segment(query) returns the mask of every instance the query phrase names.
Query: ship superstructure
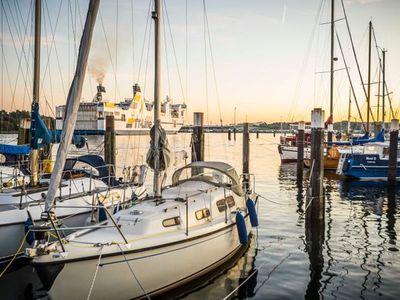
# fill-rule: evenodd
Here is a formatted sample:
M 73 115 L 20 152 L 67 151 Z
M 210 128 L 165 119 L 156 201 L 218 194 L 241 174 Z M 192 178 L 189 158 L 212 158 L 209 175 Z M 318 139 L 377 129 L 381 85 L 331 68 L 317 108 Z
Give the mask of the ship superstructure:
M 103 135 L 105 131 L 105 122 L 106 116 L 114 115 L 115 119 L 115 126 L 116 134 L 123 135 L 145 134 L 149 132 L 153 124 L 153 103 L 145 99 L 142 96 L 140 88 L 138 84 L 133 85 L 133 98 L 126 98 L 123 102 L 117 103 L 103 101 L 103 93 L 106 92 L 105 87 L 100 84 L 97 87 L 97 92 L 92 101 L 93 102 L 81 102 L 79 109 L 75 129 L 75 133 L 85 135 Z M 184 124 L 186 113 L 186 104 L 182 103 L 176 104 L 168 97 L 161 103 L 161 123 L 163 128 L 169 133 L 176 133 Z M 56 106 L 56 130 L 63 130 L 63 125 L 66 107 L 65 105 Z

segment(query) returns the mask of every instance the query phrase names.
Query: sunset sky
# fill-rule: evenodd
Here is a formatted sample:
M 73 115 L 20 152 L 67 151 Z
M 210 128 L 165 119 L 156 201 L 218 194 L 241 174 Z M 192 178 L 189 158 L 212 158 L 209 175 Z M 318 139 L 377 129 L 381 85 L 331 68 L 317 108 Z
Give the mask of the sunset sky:
M 162 51 L 162 96 L 170 95 L 177 103 L 185 99 L 188 106 L 190 124 L 193 110 L 206 112 L 206 123 L 217 124 L 221 117 L 224 123 L 232 123 L 236 106 L 238 122 L 309 120 L 312 107 L 323 107 L 328 115 L 329 105 L 329 74 L 324 72 L 329 70 L 329 59 L 330 25 L 322 23 L 330 22 L 330 0 L 253 0 L 247 1 L 231 0 L 205 1 L 209 33 L 204 28 L 204 9 L 202 0 L 165 0 Z M 153 99 L 153 25 L 151 21 L 151 40 L 148 35 L 150 27 L 146 27 L 150 2 L 138 0 L 101 1 L 90 55 L 89 68 L 84 85 L 83 100 L 91 101 L 95 93 L 96 75 L 104 71 L 104 84 L 107 90 L 106 100 L 117 102 L 132 96 L 132 85 L 138 81 L 147 99 Z M 41 80 L 41 112 L 52 116 L 56 105 L 65 103 L 75 66 L 77 51 L 88 4 L 87 0 L 43 0 Z M 33 0 L 3 0 L 1 4 L 1 77 L 0 106 L 4 110 L 29 109 L 32 92 L 33 28 L 32 24 Z M 387 49 L 386 79 L 395 112 L 399 108 L 400 92 L 400 0 L 344 0 L 347 14 L 364 81 L 367 81 L 368 35 L 368 22 L 372 19 L 378 46 Z M 334 121 L 347 119 L 349 84 L 338 45 L 335 38 L 335 55 L 338 59 L 335 68 L 334 107 Z M 341 41 L 361 109 L 365 114 L 366 105 L 350 44 L 343 15 L 341 0 L 335 0 L 337 21 L 335 25 Z M 377 50 L 373 42 L 372 55 L 372 82 L 378 82 L 378 67 Z M 378 85 L 374 84 L 372 88 L 372 102 L 375 107 L 377 102 Z M 353 118 L 357 117 L 355 104 L 351 108 Z

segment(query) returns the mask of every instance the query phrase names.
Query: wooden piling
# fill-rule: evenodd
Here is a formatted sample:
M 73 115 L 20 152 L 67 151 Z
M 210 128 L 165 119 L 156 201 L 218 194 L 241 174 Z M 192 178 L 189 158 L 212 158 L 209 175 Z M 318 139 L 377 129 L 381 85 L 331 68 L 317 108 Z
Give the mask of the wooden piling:
M 391 186 L 396 186 L 397 161 L 398 139 L 399 131 L 399 120 L 397 119 L 392 119 L 391 123 L 390 134 L 389 158 L 388 167 L 388 185 Z
M 106 130 L 104 136 L 104 153 L 105 163 L 109 169 L 110 173 L 110 174 L 114 174 L 114 168 L 116 164 L 116 140 L 115 125 L 114 116 L 110 115 L 112 116 L 106 116 Z
M 311 180 L 311 193 L 308 194 L 312 197 L 307 201 L 312 201 L 311 206 L 309 209 L 309 214 L 311 219 L 324 220 L 324 209 L 323 186 L 323 154 L 324 124 L 324 111 L 319 108 L 315 108 L 311 114 L 311 155 L 312 167 Z
M 259 139 L 259 132 L 260 131 L 256 130 L 256 138 Z
M 235 140 L 236 142 L 236 125 L 233 129 L 234 142 Z
M 304 143 L 305 123 L 302 121 L 298 123 L 298 132 L 296 141 L 297 147 L 297 179 L 300 183 L 301 182 L 303 177 L 304 161 Z
M 231 129 L 228 129 L 228 139 L 230 142 L 231 138 Z
M 204 161 L 204 132 L 203 128 L 204 120 L 204 113 L 200 112 L 194 112 L 193 117 L 193 122 L 192 145 L 192 162 L 199 161 Z M 192 168 L 192 175 L 196 175 L 202 172 L 202 169 L 200 169 Z
M 249 127 L 249 123 L 244 123 L 243 126 L 243 144 L 242 161 L 243 165 L 242 169 L 243 177 L 243 185 L 246 193 L 249 189 L 249 182 L 250 178 L 249 171 L 249 167 L 250 147 L 250 142 Z

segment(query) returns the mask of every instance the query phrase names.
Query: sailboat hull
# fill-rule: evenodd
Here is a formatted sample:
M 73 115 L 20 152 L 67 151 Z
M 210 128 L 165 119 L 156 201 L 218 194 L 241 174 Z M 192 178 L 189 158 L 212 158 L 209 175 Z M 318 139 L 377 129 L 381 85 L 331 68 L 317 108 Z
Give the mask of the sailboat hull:
M 119 252 L 102 256 L 91 294 L 92 299 L 131 299 L 140 298 L 148 295 L 153 296 L 165 293 L 196 279 L 225 264 L 242 253 L 247 247 L 240 244 L 237 232 L 236 226 L 232 224 L 219 230 L 197 237 L 189 237 L 181 241 L 172 243 L 168 245 L 157 246 L 146 249 L 128 250 L 123 246 L 125 256 Z M 89 292 L 97 267 L 99 256 L 71 261 L 61 261 L 58 265 L 54 263 L 50 264 L 36 262 L 35 266 L 42 281 L 49 289 L 48 293 L 51 299 L 80 299 L 88 297 Z M 53 278 L 49 278 L 49 274 L 55 274 Z M 62 284 L 68 281 L 68 285 Z

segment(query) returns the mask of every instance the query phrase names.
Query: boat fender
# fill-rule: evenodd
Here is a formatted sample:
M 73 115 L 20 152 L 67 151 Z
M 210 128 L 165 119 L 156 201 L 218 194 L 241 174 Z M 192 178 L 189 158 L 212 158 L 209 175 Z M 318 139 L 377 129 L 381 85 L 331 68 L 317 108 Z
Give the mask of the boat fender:
M 236 212 L 236 223 L 239 239 L 240 243 L 243 245 L 247 245 L 248 241 L 247 229 L 246 228 L 245 220 L 243 216 L 240 212 Z
M 103 222 L 103 221 L 107 220 L 107 216 L 105 210 L 106 209 L 101 203 L 100 205 L 101 207 L 99 209 L 99 216 L 98 218 L 99 222 Z
M 249 198 L 246 203 L 246 204 L 248 211 L 250 219 L 251 225 L 253 227 L 257 227 L 258 225 L 258 219 L 256 210 L 255 205 L 253 200 Z
M 35 235 L 34 232 L 30 231 L 27 235 L 26 238 L 26 242 L 30 245 L 32 245 L 35 239 Z M 31 218 L 29 217 L 28 217 L 24 224 L 25 235 L 29 230 L 31 225 L 32 227 L 33 223 L 33 222 Z

